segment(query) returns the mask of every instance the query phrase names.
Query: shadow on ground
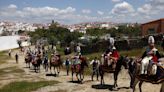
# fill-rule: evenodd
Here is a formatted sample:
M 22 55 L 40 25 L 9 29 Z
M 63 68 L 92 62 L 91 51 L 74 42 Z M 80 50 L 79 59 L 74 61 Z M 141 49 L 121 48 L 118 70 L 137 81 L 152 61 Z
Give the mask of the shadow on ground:
M 81 81 L 67 81 L 70 83 L 74 83 L 81 84 Z
M 51 74 L 46 74 L 46 76 L 49 76 L 58 77 L 57 74 L 53 74 L 49 73 Z
M 103 84 L 105 85 L 98 84 L 96 85 L 92 85 L 91 87 L 95 89 L 108 89 L 112 91 L 113 89 L 112 90 L 113 86 L 114 85 Z

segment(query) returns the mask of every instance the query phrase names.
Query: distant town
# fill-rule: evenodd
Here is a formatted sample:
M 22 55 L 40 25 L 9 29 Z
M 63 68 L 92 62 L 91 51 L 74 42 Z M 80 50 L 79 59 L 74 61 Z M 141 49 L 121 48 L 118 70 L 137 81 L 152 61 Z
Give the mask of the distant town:
M 43 28 L 48 29 L 48 27 L 52 24 L 50 23 L 43 24 L 39 23 L 41 24 L 37 23 L 30 23 L 18 22 L 4 21 L 0 21 L 0 34 L 1 36 L 12 35 L 17 35 L 18 33 L 18 31 L 34 31 L 39 28 Z M 64 27 L 68 29 L 69 29 L 70 32 L 78 32 L 86 34 L 84 33 L 86 33 L 86 29 L 91 28 L 104 28 L 108 29 L 113 28 L 118 29 L 118 26 L 124 24 L 126 24 L 128 28 L 128 26 L 134 27 L 133 26 L 137 23 L 121 23 L 105 22 L 85 22 L 87 23 L 82 23 L 70 25 L 66 25 L 60 24 L 58 22 L 58 26 Z

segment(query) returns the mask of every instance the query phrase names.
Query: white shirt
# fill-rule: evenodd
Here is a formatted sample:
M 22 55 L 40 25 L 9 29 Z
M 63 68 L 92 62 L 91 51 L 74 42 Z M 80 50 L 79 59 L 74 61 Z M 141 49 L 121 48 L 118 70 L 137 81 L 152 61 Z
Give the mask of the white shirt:
M 81 50 L 80 46 L 77 46 L 76 50 L 77 48 L 77 52 L 80 52 Z
M 98 66 L 100 65 L 100 61 L 98 60 L 93 60 L 90 62 L 90 66 L 91 65 L 95 62 L 99 65 Z

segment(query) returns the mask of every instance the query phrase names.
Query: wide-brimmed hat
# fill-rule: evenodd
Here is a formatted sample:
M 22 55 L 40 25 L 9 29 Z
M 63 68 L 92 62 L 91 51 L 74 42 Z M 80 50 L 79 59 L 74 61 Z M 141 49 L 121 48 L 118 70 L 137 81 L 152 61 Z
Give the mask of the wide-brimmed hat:
M 149 44 L 154 44 L 155 42 L 155 40 L 153 36 L 149 36 L 148 41 Z

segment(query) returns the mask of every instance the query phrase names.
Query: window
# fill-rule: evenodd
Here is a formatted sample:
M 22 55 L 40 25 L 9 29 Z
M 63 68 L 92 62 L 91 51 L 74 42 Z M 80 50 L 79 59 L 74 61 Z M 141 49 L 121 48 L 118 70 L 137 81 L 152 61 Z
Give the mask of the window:
M 155 34 L 155 29 L 153 28 L 149 28 L 148 30 L 148 34 Z

